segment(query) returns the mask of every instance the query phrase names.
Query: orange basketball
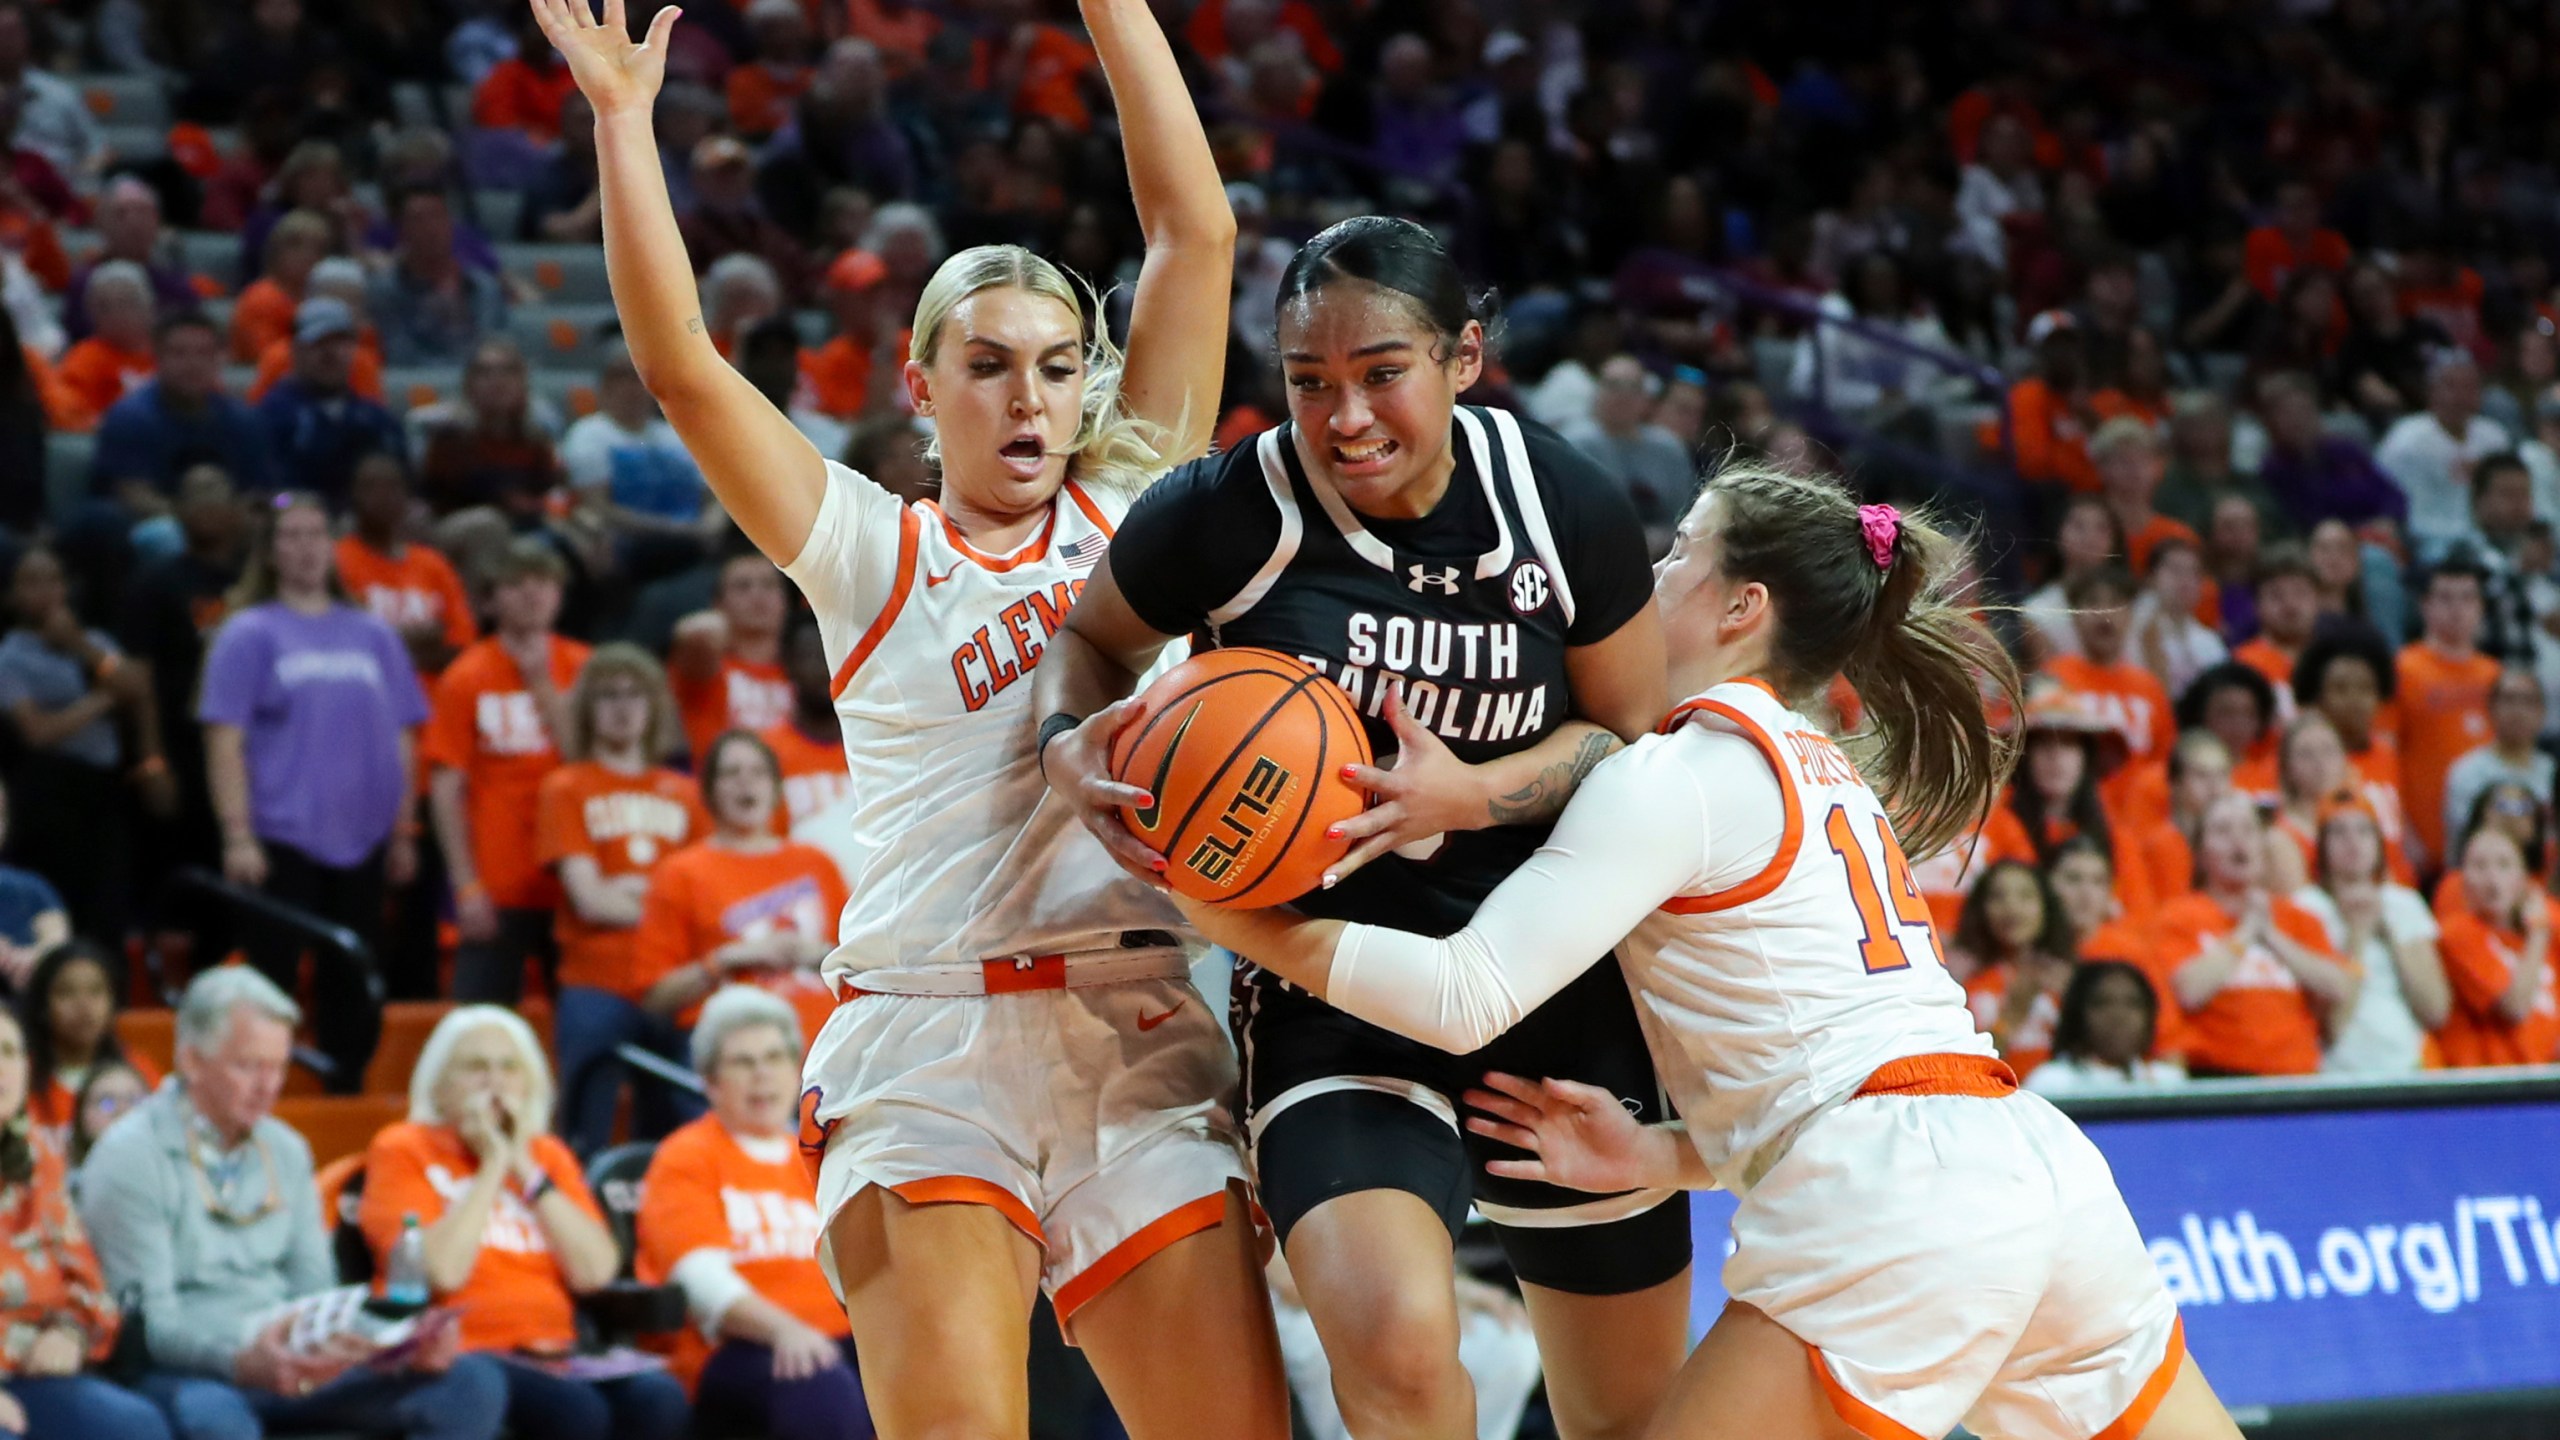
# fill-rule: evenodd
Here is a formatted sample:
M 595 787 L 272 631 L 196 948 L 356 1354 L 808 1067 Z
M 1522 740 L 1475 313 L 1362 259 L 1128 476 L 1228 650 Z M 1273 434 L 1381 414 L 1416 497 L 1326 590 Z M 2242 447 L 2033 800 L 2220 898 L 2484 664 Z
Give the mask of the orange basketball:
M 1166 879 L 1178 892 L 1201 901 L 1250 908 L 1285 902 L 1319 885 L 1326 868 L 1349 850 L 1349 841 L 1327 841 L 1325 831 L 1365 808 L 1366 795 L 1340 777 L 1345 764 L 1369 764 L 1373 757 L 1356 709 L 1336 685 L 1295 658 L 1268 649 L 1238 648 L 1202 652 L 1162 676 L 1142 695 L 1140 714 L 1122 731 L 1111 758 L 1114 778 L 1148 792 L 1154 806 L 1121 808 L 1131 831 L 1167 857 Z

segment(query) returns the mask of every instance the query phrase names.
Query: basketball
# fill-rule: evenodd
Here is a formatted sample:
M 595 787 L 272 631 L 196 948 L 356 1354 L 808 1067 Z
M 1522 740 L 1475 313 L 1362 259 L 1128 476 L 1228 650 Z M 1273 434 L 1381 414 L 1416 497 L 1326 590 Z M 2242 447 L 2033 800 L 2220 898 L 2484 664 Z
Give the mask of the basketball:
M 1121 809 L 1130 830 L 1167 857 L 1166 880 L 1177 892 L 1204 902 L 1250 908 L 1282 903 L 1314 888 L 1351 842 L 1326 840 L 1325 831 L 1365 808 L 1365 793 L 1341 778 L 1342 767 L 1373 760 L 1366 733 L 1350 700 L 1333 682 L 1293 657 L 1264 649 L 1236 648 L 1201 652 L 1162 676 L 1142 695 L 1139 715 L 1122 730 L 1111 757 L 1114 778 L 1146 791 L 1154 805 Z

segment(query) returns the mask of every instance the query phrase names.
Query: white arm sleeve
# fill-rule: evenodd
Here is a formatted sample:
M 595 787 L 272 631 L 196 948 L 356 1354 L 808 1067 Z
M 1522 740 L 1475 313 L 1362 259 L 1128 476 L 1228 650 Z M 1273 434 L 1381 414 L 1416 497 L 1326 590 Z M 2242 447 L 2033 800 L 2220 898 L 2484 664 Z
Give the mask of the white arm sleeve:
M 750 1285 L 738 1273 L 727 1250 L 707 1247 L 686 1253 L 669 1272 L 669 1280 L 683 1292 L 688 1312 L 706 1339 L 718 1341 L 717 1325 L 735 1303 L 753 1292 Z
M 1489 895 L 1466 928 L 1442 940 L 1372 925 L 1349 925 L 1336 947 L 1327 984 L 1327 1001 L 1347 1013 L 1452 1053 L 1469 1053 L 1497 1037 L 1609 953 L 1646 914 L 1696 881 L 1708 865 L 1707 816 L 1701 779 L 1686 758 L 1695 744 L 1678 737 L 1646 737 L 1598 766 L 1575 794 L 1545 845 Z

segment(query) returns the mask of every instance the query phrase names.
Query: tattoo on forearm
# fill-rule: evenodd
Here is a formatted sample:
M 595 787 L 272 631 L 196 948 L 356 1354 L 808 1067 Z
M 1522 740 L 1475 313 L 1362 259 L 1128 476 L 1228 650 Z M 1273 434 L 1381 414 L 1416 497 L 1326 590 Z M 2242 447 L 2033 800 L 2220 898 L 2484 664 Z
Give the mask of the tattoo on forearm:
M 1624 746 L 1615 735 L 1604 730 L 1588 733 L 1565 761 L 1544 768 L 1527 785 L 1489 801 L 1489 813 L 1493 824 L 1535 823 L 1556 818 L 1580 784 L 1600 762 Z

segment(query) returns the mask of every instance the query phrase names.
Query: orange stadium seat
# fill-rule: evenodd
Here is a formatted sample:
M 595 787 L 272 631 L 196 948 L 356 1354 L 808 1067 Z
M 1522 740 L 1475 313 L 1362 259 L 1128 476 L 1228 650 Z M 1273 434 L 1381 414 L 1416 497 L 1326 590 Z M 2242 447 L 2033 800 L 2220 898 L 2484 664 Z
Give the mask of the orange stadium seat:
M 453 1007 L 449 1001 L 394 1001 L 385 1005 L 381 1040 L 368 1066 L 364 1088 L 366 1094 L 406 1096 L 413 1066 L 435 1026 Z
M 378 1131 L 405 1118 L 407 1110 L 406 1096 L 364 1096 L 287 1095 L 279 1101 L 274 1115 L 303 1135 L 311 1147 L 315 1165 L 324 1166 L 350 1156 L 361 1156 Z
M 149 1009 L 128 1009 L 119 1013 L 116 1024 L 118 1038 L 128 1053 L 149 1061 L 162 1075 L 172 1073 L 174 1048 L 174 1011 L 163 1008 Z

